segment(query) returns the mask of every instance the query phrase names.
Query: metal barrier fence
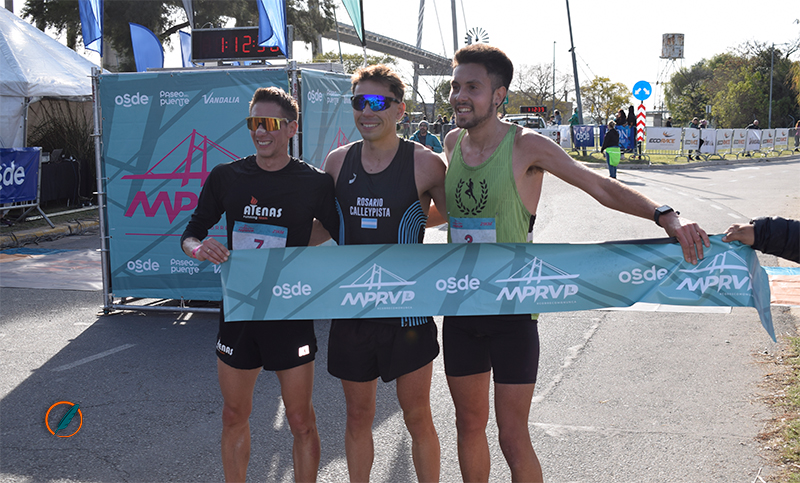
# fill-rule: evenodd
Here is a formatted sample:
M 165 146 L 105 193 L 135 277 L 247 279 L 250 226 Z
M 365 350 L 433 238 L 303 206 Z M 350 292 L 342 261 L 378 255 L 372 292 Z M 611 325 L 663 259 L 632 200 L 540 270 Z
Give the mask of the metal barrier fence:
M 707 160 L 715 157 L 721 159 L 759 156 L 763 157 L 778 156 L 794 150 L 789 147 L 789 137 L 797 138 L 795 128 L 761 129 L 705 129 L 683 128 L 648 127 L 646 131 L 645 152 L 652 154 L 673 155 L 675 160 L 682 158 Z

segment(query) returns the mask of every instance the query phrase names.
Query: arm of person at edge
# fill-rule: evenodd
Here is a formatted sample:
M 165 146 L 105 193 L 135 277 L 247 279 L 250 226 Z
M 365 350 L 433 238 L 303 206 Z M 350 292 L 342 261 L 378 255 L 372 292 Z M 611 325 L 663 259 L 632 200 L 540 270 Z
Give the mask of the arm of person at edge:
M 548 138 L 528 129 L 518 129 L 514 145 L 514 177 L 518 180 L 518 173 L 525 173 L 532 168 L 540 168 L 581 189 L 607 207 L 625 213 L 641 217 L 652 221 L 655 209 L 661 205 L 611 178 L 603 176 L 575 161 L 560 147 Z M 680 218 L 674 211 L 661 216 L 659 220 L 667 235 L 677 238 L 682 248 L 684 259 L 690 263 L 695 264 L 704 257 L 703 249 L 710 246 L 710 242 L 705 231 L 696 223 L 684 218 Z M 450 153 L 454 148 L 460 129 L 453 129 L 446 137 L 445 148 L 449 159 Z M 518 188 L 525 189 L 517 182 Z
M 725 230 L 725 235 L 722 239 L 723 242 L 739 241 L 744 244 L 751 246 L 756 250 L 800 263 L 800 221 L 775 217 L 770 218 L 761 217 L 751 220 L 749 224 L 733 224 Z
M 526 170 L 533 166 L 538 167 L 583 190 L 605 206 L 629 214 L 652 220 L 656 209 L 662 205 L 611 178 L 603 176 L 575 161 L 561 148 L 549 139 L 531 131 L 525 130 L 517 135 L 514 151 L 529 154 L 523 162 L 522 168 Z M 695 222 L 678 216 L 674 211 L 660 217 L 659 222 L 669 236 L 676 238 L 682 247 L 684 258 L 687 262 L 695 264 L 704 257 L 704 247 L 711 247 L 707 233 Z M 515 165 L 515 176 L 518 169 Z
M 446 170 L 446 163 L 442 156 L 417 143 L 414 150 L 415 170 L 415 181 L 417 186 L 420 202 L 423 207 L 428 207 L 426 227 L 438 226 L 447 222 L 446 212 L 446 201 L 444 185 Z

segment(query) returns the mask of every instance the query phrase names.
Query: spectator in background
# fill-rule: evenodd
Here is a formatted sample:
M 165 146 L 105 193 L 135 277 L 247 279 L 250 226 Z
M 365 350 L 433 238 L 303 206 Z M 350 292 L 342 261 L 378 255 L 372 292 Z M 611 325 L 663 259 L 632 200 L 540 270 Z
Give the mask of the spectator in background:
M 798 120 L 795 126 L 794 139 L 795 139 L 794 144 L 795 148 L 794 151 L 800 151 L 800 120 Z
M 615 117 L 615 125 L 618 126 L 623 126 L 627 123 L 627 119 L 624 110 L 620 109 L 617 113 Z
M 759 123 L 759 122 L 756 118 L 751 124 L 746 127 L 746 129 L 751 129 L 760 130 Z
M 573 148 L 575 147 L 574 126 L 579 124 L 579 120 L 578 111 L 576 107 L 571 117 L 569 118 L 568 122 L 570 126 L 570 136 Z
M 770 218 L 760 217 L 752 220 L 747 224 L 733 224 L 726 231 L 722 241 L 726 242 L 737 241 L 752 246 L 753 249 L 800 263 L 800 221 L 774 217 Z
M 627 124 L 628 126 L 633 128 L 634 130 L 636 127 L 636 116 L 634 112 L 634 107 L 631 105 L 628 110 L 627 119 Z
M 410 129 L 411 125 L 410 120 L 408 113 L 405 113 L 402 119 L 401 124 L 402 124 L 403 136 L 404 139 L 408 139 L 410 136 Z
M 687 126 L 687 128 L 698 129 L 700 129 L 700 125 L 698 117 L 694 117 Z M 688 159 L 690 162 L 693 158 L 692 156 L 693 150 L 689 150 L 688 153 Z
M 671 116 L 667 118 L 665 125 L 665 127 L 672 127 L 672 118 Z
M 609 169 L 610 177 L 616 179 L 617 166 L 610 164 L 609 154 L 605 153 L 605 149 L 612 147 L 619 147 L 619 134 L 615 127 L 615 121 L 608 121 L 608 129 L 606 132 L 601 149 L 601 153 L 604 153 Z
M 442 153 L 443 149 L 439 139 L 433 134 L 428 132 L 429 123 L 423 120 L 419 124 L 419 129 L 411 136 L 410 141 L 414 141 L 419 143 L 436 153 Z
M 554 112 L 555 124 L 560 126 L 562 123 L 562 116 L 559 110 L 554 110 Z

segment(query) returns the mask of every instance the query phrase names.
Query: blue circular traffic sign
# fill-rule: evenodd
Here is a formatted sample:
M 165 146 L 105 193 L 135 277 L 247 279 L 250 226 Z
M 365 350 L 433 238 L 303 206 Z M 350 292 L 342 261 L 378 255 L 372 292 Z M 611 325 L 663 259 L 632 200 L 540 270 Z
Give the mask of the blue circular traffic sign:
M 652 93 L 652 89 L 650 84 L 646 81 L 642 80 L 635 84 L 632 90 L 633 96 L 638 100 L 643 101 L 650 97 Z

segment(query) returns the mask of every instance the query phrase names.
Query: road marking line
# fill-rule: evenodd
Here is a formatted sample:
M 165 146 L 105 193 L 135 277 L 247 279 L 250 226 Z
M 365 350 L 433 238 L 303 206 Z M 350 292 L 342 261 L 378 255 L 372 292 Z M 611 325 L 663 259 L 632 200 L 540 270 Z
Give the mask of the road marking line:
M 715 209 L 720 210 L 722 210 L 722 207 L 712 204 L 708 205 Z
M 740 219 L 743 218 L 739 215 L 732 213 L 728 213 L 728 215 L 736 219 Z
M 70 369 L 89 362 L 111 355 L 117 352 L 131 348 L 135 346 L 135 344 L 127 344 L 84 358 L 72 363 L 60 366 L 51 370 L 54 372 L 58 372 Z

